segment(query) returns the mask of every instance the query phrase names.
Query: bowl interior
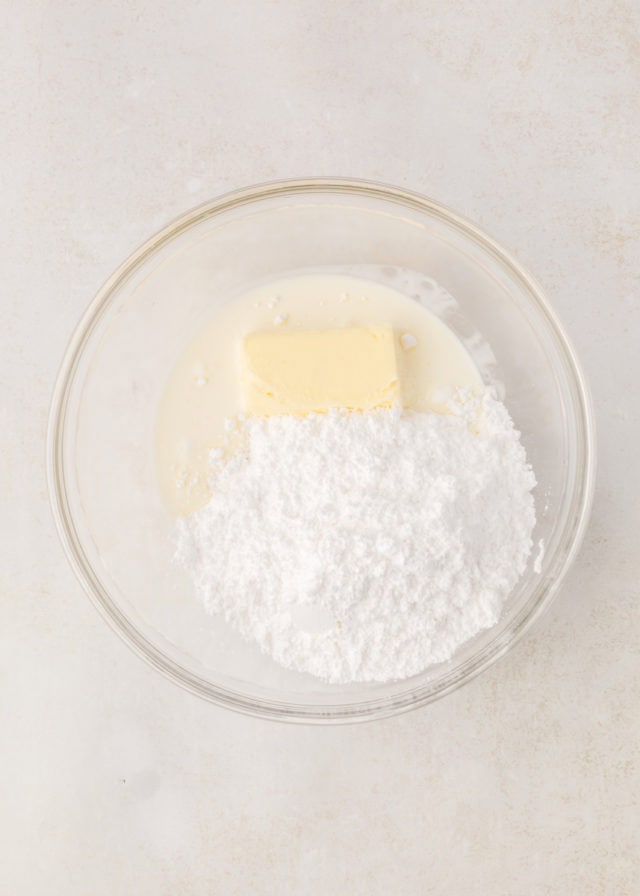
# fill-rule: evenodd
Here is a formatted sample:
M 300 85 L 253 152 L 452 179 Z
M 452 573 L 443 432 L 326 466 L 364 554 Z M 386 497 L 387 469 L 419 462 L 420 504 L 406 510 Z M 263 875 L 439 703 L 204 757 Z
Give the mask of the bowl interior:
M 52 411 L 50 454 L 54 506 L 68 552 L 87 589 L 118 631 L 151 662 L 187 687 L 211 699 L 248 711 L 277 717 L 336 720 L 386 714 L 441 695 L 475 673 L 506 648 L 545 602 L 571 557 L 586 514 L 590 488 L 589 411 L 579 372 L 554 316 L 529 278 L 477 230 L 431 202 L 390 189 L 350 183 L 309 182 L 260 188 L 228 197 L 194 211 L 145 244 L 105 285 L 77 330 L 61 374 Z M 287 274 L 320 271 L 358 273 L 402 288 L 433 307 L 462 338 L 479 365 L 497 383 L 519 429 L 538 480 L 536 545 L 542 538 L 545 552 L 536 572 L 533 561 L 511 597 L 499 625 L 466 644 L 451 661 L 406 681 L 375 685 L 331 686 L 283 669 L 240 640 L 223 621 L 207 616 L 195 599 L 189 579 L 172 561 L 173 520 L 161 502 L 155 475 L 154 434 L 158 404 L 171 369 L 192 338 L 227 303 L 252 286 Z M 456 300 L 444 303 L 432 280 L 444 287 Z

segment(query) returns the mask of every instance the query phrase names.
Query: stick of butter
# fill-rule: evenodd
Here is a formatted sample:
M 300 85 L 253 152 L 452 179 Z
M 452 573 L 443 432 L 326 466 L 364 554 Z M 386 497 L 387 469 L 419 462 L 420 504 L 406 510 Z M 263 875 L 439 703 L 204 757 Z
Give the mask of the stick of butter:
M 298 415 L 327 412 L 331 408 L 362 410 L 391 406 L 400 401 L 400 389 L 397 370 L 393 329 L 385 327 L 297 331 L 266 331 L 250 334 L 244 341 L 243 384 L 246 410 L 250 415 L 267 416 L 279 414 Z

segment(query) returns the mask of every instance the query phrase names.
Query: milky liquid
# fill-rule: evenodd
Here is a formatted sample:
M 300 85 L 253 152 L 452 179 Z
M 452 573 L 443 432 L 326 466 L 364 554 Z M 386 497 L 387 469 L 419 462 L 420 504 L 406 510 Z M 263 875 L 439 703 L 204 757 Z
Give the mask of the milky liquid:
M 225 421 L 244 413 L 241 379 L 241 349 L 244 338 L 252 332 L 278 329 L 301 330 L 352 327 L 390 326 L 395 332 L 397 365 L 404 407 L 447 414 L 447 403 L 460 388 L 478 393 L 483 389 L 482 379 L 469 354 L 453 332 L 438 318 L 413 299 L 388 286 L 356 277 L 329 274 L 290 277 L 253 289 L 223 309 L 190 344 L 171 373 L 158 413 L 156 452 L 159 484 L 166 506 L 177 515 L 188 514 L 202 507 L 210 497 L 208 478 L 211 451 L 229 441 Z

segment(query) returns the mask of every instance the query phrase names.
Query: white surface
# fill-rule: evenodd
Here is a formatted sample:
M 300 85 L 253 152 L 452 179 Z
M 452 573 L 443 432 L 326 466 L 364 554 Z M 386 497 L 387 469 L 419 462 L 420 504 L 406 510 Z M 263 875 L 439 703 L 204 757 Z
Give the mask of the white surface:
M 0 363 L 2 372 L 1 645 L 0 893 L 12 894 L 318 894 L 616 894 L 638 894 L 639 549 L 640 325 L 637 143 L 640 136 L 640 12 L 633 2 L 526 0 L 522 3 L 356 2 L 94 2 L 3 1 L 3 277 Z M 592 380 L 599 419 L 601 462 L 593 521 L 581 556 L 550 612 L 511 654 L 465 689 L 422 711 L 368 726 L 325 730 L 287 727 L 236 716 L 189 697 L 142 663 L 106 628 L 68 570 L 48 513 L 43 460 L 45 425 L 51 384 L 69 333 L 97 287 L 129 251 L 168 219 L 201 200 L 250 182 L 310 174 L 368 176 L 423 191 L 477 220 L 518 255 L 542 281 L 568 327 Z

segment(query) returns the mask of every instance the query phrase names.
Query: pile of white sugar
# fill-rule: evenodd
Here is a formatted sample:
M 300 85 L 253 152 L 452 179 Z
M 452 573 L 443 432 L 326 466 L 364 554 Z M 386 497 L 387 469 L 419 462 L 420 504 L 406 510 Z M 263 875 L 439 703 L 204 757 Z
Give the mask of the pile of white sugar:
M 535 515 L 532 491 L 536 481 L 506 408 L 490 396 L 483 398 L 479 432 L 474 432 L 464 415 L 442 415 L 395 410 L 245 420 L 239 424 L 240 448 L 226 463 L 218 463 L 213 472 L 213 496 L 206 507 L 179 522 L 177 556 L 193 576 L 198 595 L 209 612 L 222 614 L 234 629 L 283 666 L 309 673 L 331 682 L 384 681 L 408 677 L 449 658 L 462 643 L 497 622 L 506 599 L 524 570 L 531 550 Z

